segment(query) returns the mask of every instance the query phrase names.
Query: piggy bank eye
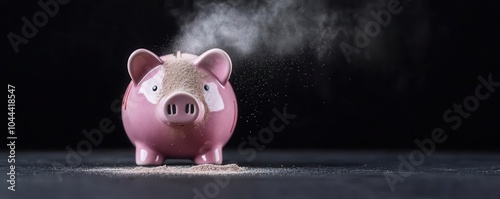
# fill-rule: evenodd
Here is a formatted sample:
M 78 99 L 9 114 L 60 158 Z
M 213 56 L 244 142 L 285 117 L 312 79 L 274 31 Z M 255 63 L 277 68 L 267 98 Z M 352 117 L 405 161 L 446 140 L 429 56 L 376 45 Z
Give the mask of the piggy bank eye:
M 207 91 L 211 88 L 207 85 L 204 85 L 204 90 Z
M 157 85 L 153 85 L 152 89 L 153 91 L 157 91 L 158 88 Z

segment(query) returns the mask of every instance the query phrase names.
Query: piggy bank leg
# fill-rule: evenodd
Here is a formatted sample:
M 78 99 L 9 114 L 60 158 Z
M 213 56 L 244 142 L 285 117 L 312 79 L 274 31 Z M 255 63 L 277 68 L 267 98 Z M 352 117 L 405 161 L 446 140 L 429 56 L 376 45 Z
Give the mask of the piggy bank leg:
M 201 154 L 194 158 L 194 162 L 197 164 L 222 164 L 222 158 L 223 160 L 222 151 L 222 147 L 216 147 L 203 154 Z
M 141 166 L 144 165 L 144 166 L 149 165 L 162 165 L 164 161 L 164 156 L 160 154 L 155 151 L 141 145 L 136 145 L 136 152 L 135 156 L 136 164 Z

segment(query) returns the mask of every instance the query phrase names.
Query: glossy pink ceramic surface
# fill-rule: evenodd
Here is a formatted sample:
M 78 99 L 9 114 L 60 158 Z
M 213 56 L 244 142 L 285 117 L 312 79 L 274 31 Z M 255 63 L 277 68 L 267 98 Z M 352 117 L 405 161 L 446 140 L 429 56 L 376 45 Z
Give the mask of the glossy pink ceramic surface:
M 232 68 L 231 60 L 225 52 L 219 49 L 212 49 L 199 56 L 179 52 L 159 57 L 150 51 L 143 49 L 138 49 L 131 54 L 128 63 L 128 70 L 132 80 L 125 93 L 122 108 L 122 119 L 125 130 L 129 138 L 136 148 L 135 158 L 137 165 L 161 165 L 166 158 L 183 158 L 192 159 L 197 164 L 222 164 L 222 149 L 233 133 L 237 118 L 237 104 L 235 95 L 229 80 Z

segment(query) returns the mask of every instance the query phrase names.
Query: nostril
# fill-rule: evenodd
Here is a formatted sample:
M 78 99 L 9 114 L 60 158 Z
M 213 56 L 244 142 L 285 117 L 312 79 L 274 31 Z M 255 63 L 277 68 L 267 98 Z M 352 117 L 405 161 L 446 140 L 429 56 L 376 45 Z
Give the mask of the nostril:
M 186 104 L 185 107 L 185 113 L 188 114 L 194 114 L 195 112 L 195 108 L 194 104 Z
M 170 115 L 174 114 L 175 115 L 177 111 L 177 108 L 175 104 L 168 104 L 167 107 L 167 114 Z

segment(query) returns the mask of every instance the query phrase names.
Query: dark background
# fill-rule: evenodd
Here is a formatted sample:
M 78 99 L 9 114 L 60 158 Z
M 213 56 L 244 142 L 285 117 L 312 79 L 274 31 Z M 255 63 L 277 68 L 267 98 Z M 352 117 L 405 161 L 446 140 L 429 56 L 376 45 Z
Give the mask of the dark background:
M 234 134 L 226 147 L 235 148 L 250 135 L 255 135 L 262 127 L 267 127 L 275 107 L 279 110 L 286 105 L 288 112 L 298 115 L 282 132 L 276 133 L 272 142 L 266 145 L 267 149 L 293 148 L 336 149 L 415 149 L 414 139 L 430 138 L 432 130 L 437 127 L 444 128 L 449 140 L 437 146 L 437 150 L 500 150 L 500 88 L 485 101 L 481 101 L 478 109 L 455 131 L 450 130 L 450 124 L 443 121 L 442 114 L 456 103 L 462 104 L 465 97 L 472 95 L 479 82 L 476 77 L 492 74 L 493 80 L 500 81 L 499 59 L 498 5 L 493 1 L 452 1 L 446 2 L 427 1 L 405 6 L 405 10 L 393 18 L 391 23 L 360 54 L 352 56 L 353 62 L 348 65 L 338 45 L 342 40 L 352 44 L 352 39 L 342 35 L 332 43 L 332 51 L 326 58 L 318 60 L 312 51 L 306 50 L 294 57 L 277 57 L 271 54 L 262 54 L 249 57 L 238 57 L 233 60 L 234 70 L 231 80 L 239 101 L 239 120 Z M 16 130 L 18 138 L 16 150 L 64 150 L 68 145 L 74 148 L 79 141 L 86 139 L 81 130 L 98 128 L 102 118 L 110 118 L 117 129 L 106 135 L 97 149 L 133 147 L 123 130 L 119 113 L 111 109 L 113 102 L 120 101 L 130 79 L 126 69 L 126 62 L 131 52 L 138 48 L 147 48 L 158 54 L 171 53 L 168 43 L 179 29 L 174 13 L 189 12 L 193 2 L 155 1 L 101 1 L 87 2 L 73 1 L 61 6 L 58 15 L 50 17 L 46 26 L 40 28 L 37 35 L 19 46 L 19 52 L 15 53 L 6 36 L 8 32 L 21 33 L 23 15 L 29 18 L 40 9 L 36 1 L 10 1 L 1 2 L 2 40 L 1 50 L 7 83 L 16 86 Z M 342 0 L 328 3 L 333 8 L 355 8 L 366 2 Z

